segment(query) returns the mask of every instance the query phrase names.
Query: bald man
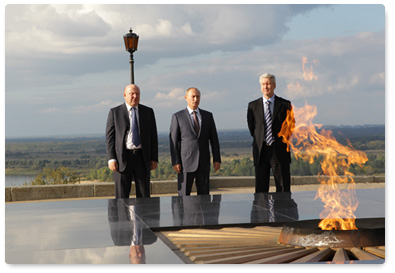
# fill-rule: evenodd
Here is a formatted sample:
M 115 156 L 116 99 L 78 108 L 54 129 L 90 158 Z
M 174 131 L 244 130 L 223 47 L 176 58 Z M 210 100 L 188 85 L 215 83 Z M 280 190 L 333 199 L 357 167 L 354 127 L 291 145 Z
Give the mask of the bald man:
M 158 140 L 156 122 L 153 109 L 144 105 L 140 104 L 140 89 L 137 85 L 131 84 L 125 87 L 123 96 L 124 96 L 125 103 L 111 109 L 108 116 L 106 128 L 106 143 L 109 169 L 114 172 L 115 190 L 115 198 L 129 198 L 132 180 L 135 180 L 136 190 L 136 197 L 150 197 L 150 170 L 156 169 L 158 161 Z

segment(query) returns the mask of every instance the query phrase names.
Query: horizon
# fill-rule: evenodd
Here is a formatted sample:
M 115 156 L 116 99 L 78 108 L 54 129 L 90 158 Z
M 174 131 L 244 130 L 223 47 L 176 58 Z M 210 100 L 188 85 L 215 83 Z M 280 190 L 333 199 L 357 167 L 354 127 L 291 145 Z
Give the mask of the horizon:
M 5 141 L 16 140 L 42 139 L 62 139 L 85 138 L 105 138 L 105 133 L 89 133 L 85 134 L 73 134 L 51 135 L 47 135 L 25 136 L 13 136 L 5 137 Z M 329 129 L 329 130 L 339 128 L 357 128 L 380 127 L 386 127 L 386 124 L 369 124 L 343 125 L 322 125 L 322 128 Z M 236 128 L 234 129 L 218 129 L 217 131 L 218 133 L 233 132 L 248 132 L 248 128 Z M 166 136 L 170 133 L 167 131 L 158 131 L 158 137 Z

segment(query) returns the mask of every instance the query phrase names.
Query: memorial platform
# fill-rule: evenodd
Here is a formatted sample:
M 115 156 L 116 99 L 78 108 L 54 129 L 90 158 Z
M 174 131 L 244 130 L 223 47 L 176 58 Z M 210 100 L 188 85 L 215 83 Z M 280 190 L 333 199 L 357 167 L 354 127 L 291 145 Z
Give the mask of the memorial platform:
M 217 194 L 205 196 L 191 196 L 185 197 L 169 196 L 135 199 L 107 199 L 10 203 L 5 203 L 5 263 L 12 264 L 127 264 L 133 262 L 141 262 L 149 264 L 181 264 L 186 262 L 161 234 L 162 230 L 168 231 L 182 229 L 210 229 L 234 227 L 250 227 L 266 225 L 273 227 L 280 227 L 282 223 L 320 218 L 319 216 L 323 209 L 323 204 L 319 199 L 315 199 L 316 191 L 301 191 L 289 193 L 256 194 L 247 193 L 235 194 Z M 356 190 L 359 206 L 355 213 L 357 218 L 385 218 L 385 188 Z

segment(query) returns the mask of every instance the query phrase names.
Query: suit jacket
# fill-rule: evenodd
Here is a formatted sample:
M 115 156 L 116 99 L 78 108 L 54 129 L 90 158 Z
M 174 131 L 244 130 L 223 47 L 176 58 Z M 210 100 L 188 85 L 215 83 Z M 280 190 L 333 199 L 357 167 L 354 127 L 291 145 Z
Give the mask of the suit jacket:
M 262 97 L 249 103 L 248 107 L 247 116 L 248 127 L 251 135 L 253 138 L 253 153 L 254 163 L 257 167 L 261 158 L 262 149 L 264 145 L 265 141 L 265 122 L 263 106 L 263 99 Z M 286 118 L 287 114 L 287 110 L 292 109 L 291 102 L 275 95 L 275 99 L 273 111 L 272 122 L 272 128 L 273 136 L 275 141 L 273 145 L 277 157 L 281 164 L 289 164 L 291 161 L 290 152 L 287 152 L 287 146 L 278 135 L 281 130 L 282 124 Z
M 106 130 L 106 142 L 108 159 L 116 159 L 119 167 L 119 173 L 125 170 L 127 164 L 126 145 L 125 141 L 127 132 L 130 127 L 129 114 L 125 103 L 111 109 L 110 109 L 107 121 Z M 150 170 L 150 162 L 154 161 L 158 162 L 158 140 L 156 122 L 153 109 L 139 103 L 138 107 L 139 121 L 140 137 L 144 162 L 147 170 Z
M 216 127 L 212 113 L 199 108 L 201 116 L 201 123 L 199 135 L 195 133 L 188 110 L 186 108 L 172 115 L 169 138 L 170 138 L 170 148 L 172 161 L 172 165 L 181 164 L 182 166 L 182 172 L 192 172 L 196 171 L 199 165 L 205 171 L 210 172 L 210 156 L 209 141 L 210 143 L 214 162 L 221 162 L 220 155 L 220 147 Z

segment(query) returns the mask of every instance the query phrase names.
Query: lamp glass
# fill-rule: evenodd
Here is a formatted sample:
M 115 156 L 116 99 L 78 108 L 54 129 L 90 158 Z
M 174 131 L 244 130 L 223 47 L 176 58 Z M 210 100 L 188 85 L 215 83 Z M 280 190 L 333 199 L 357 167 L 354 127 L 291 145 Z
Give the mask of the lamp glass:
M 133 33 L 132 35 L 128 34 L 124 36 L 124 40 L 126 51 L 133 52 L 137 50 L 138 44 L 138 39 L 139 37 L 135 34 Z

